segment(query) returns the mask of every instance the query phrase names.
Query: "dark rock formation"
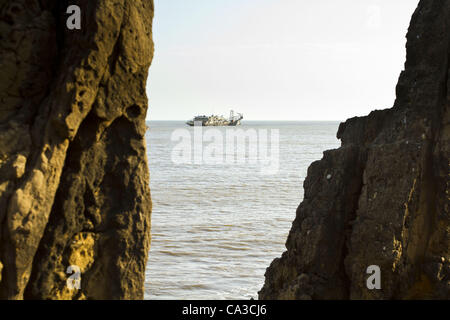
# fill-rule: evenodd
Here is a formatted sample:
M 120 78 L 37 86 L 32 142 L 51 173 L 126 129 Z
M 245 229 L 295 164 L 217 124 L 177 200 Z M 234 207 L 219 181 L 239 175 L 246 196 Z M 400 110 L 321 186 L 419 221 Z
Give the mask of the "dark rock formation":
M 423 299 L 427 298 L 450 299 L 450 225 L 449 202 L 450 117 L 449 113 L 450 91 L 449 71 L 450 43 L 450 2 L 445 0 L 422 0 L 413 16 L 407 37 L 407 61 L 399 79 L 396 102 L 392 109 L 373 112 L 365 117 L 351 119 L 340 125 L 337 135 L 343 145 L 338 149 L 325 152 L 323 159 L 311 165 L 304 183 L 304 199 L 298 208 L 296 217 L 286 243 L 287 250 L 281 258 L 275 259 L 267 270 L 265 285 L 259 293 L 259 299 Z M 378 265 L 381 270 L 381 289 L 368 290 L 366 283 L 369 276 L 366 271 L 370 265 Z
M 0 0 L 0 275 L 0 299 L 136 299 L 143 298 L 144 273 L 150 242 L 150 222 L 151 202 L 149 188 L 149 177 L 144 139 L 147 102 L 145 89 L 148 69 L 153 55 L 151 32 L 153 13 L 153 1 L 147 0 Z M 82 9 L 82 30 L 69 30 L 66 26 L 68 5 L 77 5 Z M 77 265 L 81 272 L 81 289 L 70 290 L 66 284 L 68 278 L 67 267 Z

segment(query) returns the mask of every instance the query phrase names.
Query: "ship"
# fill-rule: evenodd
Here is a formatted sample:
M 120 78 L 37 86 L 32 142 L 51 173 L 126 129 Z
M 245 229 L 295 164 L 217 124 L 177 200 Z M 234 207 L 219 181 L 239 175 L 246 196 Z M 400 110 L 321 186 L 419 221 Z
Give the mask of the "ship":
M 193 119 L 186 122 L 189 126 L 235 126 L 240 125 L 243 118 L 243 114 L 239 113 L 234 114 L 234 110 L 231 110 L 229 118 L 227 119 L 222 116 L 213 115 L 209 116 L 201 115 L 194 117 Z

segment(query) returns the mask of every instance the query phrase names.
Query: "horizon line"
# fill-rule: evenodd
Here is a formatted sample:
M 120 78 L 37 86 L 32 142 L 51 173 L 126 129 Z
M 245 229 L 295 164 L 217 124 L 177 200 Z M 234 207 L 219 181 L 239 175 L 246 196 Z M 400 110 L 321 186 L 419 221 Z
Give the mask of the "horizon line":
M 330 119 L 332 120 L 326 119 L 316 119 L 310 120 L 306 119 L 300 120 L 295 120 L 279 119 L 269 120 L 263 119 L 265 120 L 251 119 L 245 119 L 247 120 L 242 120 L 242 122 L 249 121 L 269 122 L 273 122 L 277 121 L 282 122 L 344 122 L 347 120 L 342 120 Z M 187 121 L 184 119 L 147 119 L 144 121 Z

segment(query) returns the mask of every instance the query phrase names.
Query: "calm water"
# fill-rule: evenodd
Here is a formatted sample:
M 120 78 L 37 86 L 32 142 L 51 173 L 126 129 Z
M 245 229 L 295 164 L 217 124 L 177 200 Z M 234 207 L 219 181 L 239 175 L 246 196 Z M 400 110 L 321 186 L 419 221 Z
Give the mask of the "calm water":
M 152 243 L 146 273 L 145 299 L 255 299 L 264 282 L 264 272 L 274 258 L 279 257 L 285 249 L 284 244 L 295 215 L 295 211 L 303 196 L 303 181 L 310 163 L 321 158 L 324 150 L 336 148 L 340 145 L 336 137 L 339 122 L 244 122 L 240 129 L 279 129 L 279 170 L 277 174 L 262 175 L 260 162 L 239 164 L 235 163 L 211 164 L 175 164 L 171 159 L 172 150 L 179 142 L 171 142 L 171 136 L 175 129 L 184 129 L 193 134 L 193 128 L 186 127 L 183 122 L 151 122 L 147 138 L 153 204 L 152 223 Z M 226 128 L 219 128 L 220 132 L 224 133 L 224 146 Z

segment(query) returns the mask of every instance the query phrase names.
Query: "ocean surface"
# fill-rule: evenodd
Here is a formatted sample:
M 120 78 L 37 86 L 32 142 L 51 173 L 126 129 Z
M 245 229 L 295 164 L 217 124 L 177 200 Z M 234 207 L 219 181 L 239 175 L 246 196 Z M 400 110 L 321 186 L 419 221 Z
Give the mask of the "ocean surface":
M 244 121 L 241 127 L 202 128 L 201 135 L 180 121 L 156 121 L 148 123 L 149 129 L 146 136 L 150 173 L 150 183 L 153 202 L 152 223 L 152 242 L 146 272 L 145 299 L 255 299 L 264 282 L 264 273 L 272 260 L 284 252 L 286 239 L 297 208 L 303 197 L 303 183 L 308 167 L 313 161 L 321 159 L 323 151 L 339 147 L 340 143 L 335 137 L 340 122 L 256 122 Z M 235 148 L 227 135 L 238 129 L 252 137 L 246 145 L 234 140 Z M 238 145 L 244 145 L 247 152 L 239 160 Z M 199 136 L 209 140 L 199 147 Z

